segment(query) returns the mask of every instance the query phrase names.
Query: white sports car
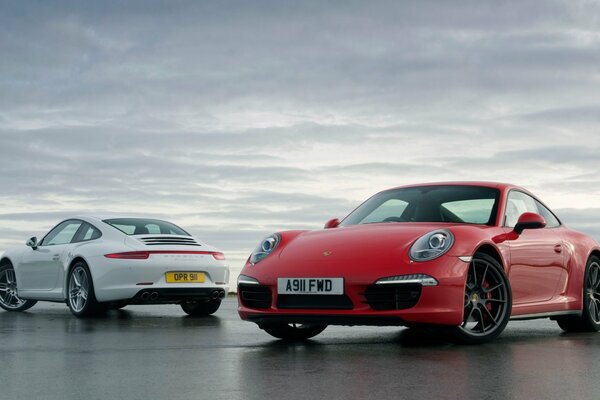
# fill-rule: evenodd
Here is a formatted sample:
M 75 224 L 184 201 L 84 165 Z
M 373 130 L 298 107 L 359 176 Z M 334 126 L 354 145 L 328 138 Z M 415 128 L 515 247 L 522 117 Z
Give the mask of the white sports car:
M 133 217 L 113 217 L 79 216 L 63 221 L 53 228 L 39 242 L 35 236 L 26 242 L 26 246 L 7 250 L 0 258 L 0 307 L 8 311 L 25 311 L 39 301 L 65 302 L 76 317 L 91 316 L 111 308 L 121 308 L 128 304 L 179 304 L 188 315 L 208 315 L 216 312 L 228 290 L 229 268 L 223 253 L 193 237 L 178 226 L 162 220 Z

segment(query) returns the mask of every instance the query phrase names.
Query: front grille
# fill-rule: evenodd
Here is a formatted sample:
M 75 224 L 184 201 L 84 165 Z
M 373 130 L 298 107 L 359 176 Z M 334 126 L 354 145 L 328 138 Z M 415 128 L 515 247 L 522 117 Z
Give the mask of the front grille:
M 183 237 L 161 236 L 155 237 L 148 237 L 140 238 L 141 241 L 150 246 L 159 245 L 173 245 L 196 246 L 201 246 L 196 240 L 190 237 L 189 238 Z
M 279 295 L 277 299 L 277 307 L 283 309 L 334 309 L 349 310 L 353 309 L 353 304 L 349 298 L 345 295 Z
M 270 308 L 272 303 L 272 292 L 267 286 L 257 285 L 240 284 L 238 287 L 238 291 L 240 299 L 243 305 L 250 308 L 263 309 Z
M 420 297 L 421 293 L 422 285 L 418 284 L 387 284 L 383 285 L 373 285 L 368 287 L 364 294 L 364 295 L 369 306 L 375 310 L 398 310 L 410 308 L 416 305 Z

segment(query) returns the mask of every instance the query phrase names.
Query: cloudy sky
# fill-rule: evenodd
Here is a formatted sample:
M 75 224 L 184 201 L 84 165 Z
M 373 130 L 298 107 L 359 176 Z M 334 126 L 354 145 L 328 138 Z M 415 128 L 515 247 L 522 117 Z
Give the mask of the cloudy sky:
M 343 216 L 375 191 L 408 183 L 451 180 L 497 180 L 522 184 L 537 194 L 568 224 L 600 238 L 600 3 L 596 1 L 311 1 L 166 1 L 0 1 L 0 252 L 48 229 L 66 215 L 86 212 L 137 212 L 171 219 L 227 253 L 235 272 L 262 236 L 281 229 L 318 229 L 330 218 Z

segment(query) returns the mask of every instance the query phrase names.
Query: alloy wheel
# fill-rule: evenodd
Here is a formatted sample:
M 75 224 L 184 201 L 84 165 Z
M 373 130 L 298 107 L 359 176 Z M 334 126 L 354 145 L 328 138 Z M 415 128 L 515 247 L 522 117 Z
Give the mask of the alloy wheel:
M 500 328 L 503 329 L 509 311 L 507 306 L 509 293 L 506 280 L 499 269 L 488 261 L 484 259 L 474 258 L 471 263 L 469 268 L 464 298 L 464 318 L 460 329 L 469 335 L 476 336 L 484 336 L 491 335 Z
M 600 324 L 600 266 L 597 262 L 593 262 L 593 263 L 589 265 L 589 269 L 588 274 L 585 285 L 585 295 L 587 299 L 587 305 L 590 317 L 596 324 Z
M 69 300 L 71 308 L 76 312 L 81 312 L 85 307 L 88 300 L 89 292 L 89 279 L 86 270 L 81 266 L 76 266 L 72 272 L 69 281 Z
M 12 309 L 16 309 L 24 305 L 26 301 L 19 298 L 17 294 L 17 287 L 15 275 L 13 268 L 8 268 L 0 271 L 0 303 L 7 308 Z

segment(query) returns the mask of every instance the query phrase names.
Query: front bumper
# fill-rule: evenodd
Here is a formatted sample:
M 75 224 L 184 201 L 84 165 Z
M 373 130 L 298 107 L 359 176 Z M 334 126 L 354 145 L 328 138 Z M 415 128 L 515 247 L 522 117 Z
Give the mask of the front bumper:
M 287 277 L 344 277 L 344 294 L 340 296 L 320 295 L 277 295 L 277 276 L 269 274 L 252 266 L 246 266 L 241 274 L 257 279 L 260 285 L 251 285 L 243 284 L 238 286 L 238 311 L 241 318 L 262 325 L 270 323 L 318 323 L 332 325 L 414 325 L 423 324 L 458 325 L 463 321 L 464 291 L 469 264 L 455 257 L 444 256 L 429 262 L 408 264 L 396 275 L 425 274 L 435 278 L 438 282 L 438 286 L 425 286 L 413 283 L 397 283 L 382 285 L 374 284 L 380 279 L 390 276 L 388 269 L 375 276 L 375 269 L 370 274 L 344 275 L 333 273 L 325 275 L 322 268 L 319 275 L 280 275 Z

